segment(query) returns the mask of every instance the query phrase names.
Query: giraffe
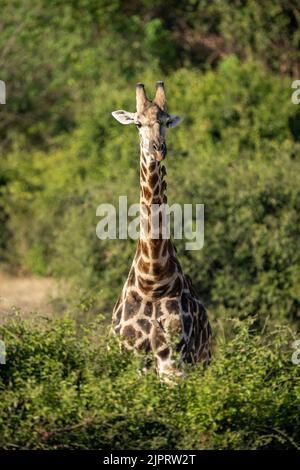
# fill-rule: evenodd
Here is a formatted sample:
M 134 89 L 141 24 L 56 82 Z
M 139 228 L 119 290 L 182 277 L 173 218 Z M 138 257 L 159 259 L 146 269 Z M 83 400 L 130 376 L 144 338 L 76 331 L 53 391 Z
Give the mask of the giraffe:
M 207 365 L 211 358 L 211 329 L 205 308 L 198 299 L 189 276 L 184 274 L 176 255 L 176 249 L 169 237 L 162 236 L 162 229 L 160 220 L 158 236 L 154 237 L 152 229 L 154 207 L 162 208 L 167 202 L 165 177 L 167 171 L 161 162 L 165 159 L 167 151 L 166 142 L 166 129 L 178 125 L 181 120 L 178 116 L 168 114 L 166 106 L 166 97 L 164 85 L 161 81 L 156 83 L 156 92 L 154 100 L 150 101 L 147 97 L 144 85 L 140 82 L 136 86 L 136 113 L 119 110 L 112 112 L 113 117 L 122 124 L 135 124 L 139 132 L 140 144 L 140 236 L 134 258 L 120 297 L 114 307 L 112 325 L 113 332 L 120 336 L 122 344 L 127 348 L 148 353 L 152 352 L 155 358 L 158 375 L 164 377 L 182 375 L 182 371 L 175 361 L 175 349 L 182 363 L 194 363 L 200 361 Z M 142 227 L 147 228 L 143 232 Z

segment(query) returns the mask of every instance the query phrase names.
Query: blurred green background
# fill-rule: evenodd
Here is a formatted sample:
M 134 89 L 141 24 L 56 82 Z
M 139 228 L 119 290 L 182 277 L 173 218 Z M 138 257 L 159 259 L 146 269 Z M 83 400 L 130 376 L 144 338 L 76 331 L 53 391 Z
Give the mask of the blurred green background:
M 205 0 L 173 1 L 41 0 L 1 1 L 0 35 L 0 79 L 7 83 L 7 104 L 0 107 L 0 222 L 0 263 L 5 272 L 52 277 L 67 283 L 53 305 L 53 313 L 69 313 L 79 326 L 102 314 L 104 324 L 110 320 L 111 312 L 127 274 L 135 248 L 135 242 L 128 240 L 99 241 L 95 235 L 97 206 L 104 202 L 118 203 L 118 195 L 127 195 L 130 202 L 137 202 L 139 192 L 139 160 L 138 137 L 134 126 L 122 127 L 112 119 L 111 111 L 118 109 L 135 110 L 135 82 L 144 81 L 151 98 L 156 80 L 165 80 L 169 111 L 184 117 L 183 124 L 168 134 L 168 202 L 205 203 L 205 245 L 202 251 L 185 252 L 183 243 L 176 243 L 183 268 L 191 277 L 208 310 L 215 333 L 217 360 L 206 385 L 207 397 L 219 382 L 229 393 L 214 403 L 197 402 L 198 383 L 194 376 L 188 381 L 196 415 L 184 408 L 184 393 L 172 391 L 170 401 L 176 409 L 181 406 L 196 437 L 189 441 L 176 435 L 187 431 L 183 422 L 168 424 L 166 416 L 160 416 L 158 425 L 154 417 L 164 403 L 152 403 L 150 424 L 142 429 L 137 425 L 140 407 L 160 385 L 155 382 L 142 389 L 138 399 L 130 397 L 130 381 L 124 371 L 124 363 L 115 371 L 111 357 L 107 358 L 107 376 L 103 366 L 95 365 L 94 377 L 104 374 L 109 387 L 126 385 L 122 403 L 116 398 L 116 417 L 125 403 L 130 402 L 136 413 L 124 426 L 129 434 L 115 427 L 115 414 L 105 445 L 111 448 L 129 446 L 189 446 L 207 448 L 294 447 L 299 436 L 299 381 L 292 382 L 288 367 L 274 373 L 274 394 L 257 404 L 257 395 L 251 395 L 254 383 L 266 375 L 273 374 L 268 365 L 268 345 L 265 356 L 255 352 L 252 334 L 263 337 L 266 323 L 272 328 L 286 328 L 295 336 L 300 321 L 300 107 L 291 103 L 291 81 L 300 78 L 300 8 L 297 0 L 268 0 L 261 2 L 246 0 Z M 77 412 L 72 408 L 75 398 L 62 390 L 77 390 L 76 380 L 64 384 L 65 376 L 58 366 L 56 380 L 62 389 L 43 392 L 44 401 L 31 414 L 22 408 L 24 389 L 36 393 L 30 371 L 11 383 L 7 372 L 2 384 L 3 394 L 11 387 L 11 404 L 4 400 L 3 417 L 16 412 L 4 429 L 2 445 L 44 447 L 36 426 L 67 427 L 81 421 L 89 406 L 81 401 Z M 253 319 L 244 368 L 232 377 L 244 340 L 235 338 L 230 318 L 240 319 L 241 331 Z M 52 368 L 45 365 L 45 357 L 51 356 L 47 336 L 38 330 L 31 344 L 46 344 L 36 365 L 47 376 Z M 66 441 L 65 446 L 92 447 L 95 440 L 79 433 Z M 5 338 L 27 338 L 28 327 L 9 326 L 2 333 Z M 245 388 L 239 397 L 226 385 L 240 381 L 248 365 L 253 366 L 245 380 Z M 240 422 L 238 414 L 219 414 L 220 410 L 241 407 L 253 399 L 253 404 Z M 53 425 L 49 410 L 59 406 L 53 397 L 56 392 L 67 400 Z M 287 339 L 274 360 L 275 368 L 292 353 Z M 16 354 L 22 344 L 11 342 L 10 358 L 23 364 L 27 351 Z M 261 424 L 248 418 L 257 406 L 268 413 Z M 225 336 L 230 343 L 227 349 L 216 344 Z M 100 425 L 97 443 L 108 432 Z M 67 373 L 72 375 L 82 369 L 71 366 Z M 149 430 L 154 429 L 162 439 L 155 440 Z M 114 385 L 112 378 L 117 375 L 121 381 Z M 72 349 L 66 359 L 74 362 Z M 17 424 L 23 431 L 16 435 Z M 270 405 L 273 396 L 279 399 Z

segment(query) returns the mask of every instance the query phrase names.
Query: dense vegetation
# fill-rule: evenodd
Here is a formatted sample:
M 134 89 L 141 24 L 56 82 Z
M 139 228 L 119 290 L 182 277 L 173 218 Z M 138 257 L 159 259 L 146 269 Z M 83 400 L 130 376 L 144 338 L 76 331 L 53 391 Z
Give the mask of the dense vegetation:
M 81 326 L 103 313 L 99 327 L 79 333 L 72 322 L 60 320 L 44 325 L 8 324 L 0 329 L 8 350 L 7 366 L 0 366 L 0 447 L 133 448 L 231 448 L 294 447 L 299 445 L 299 368 L 291 363 L 291 342 L 300 324 L 300 255 L 299 251 L 300 219 L 300 107 L 291 103 L 291 83 L 300 74 L 300 8 L 294 0 L 242 1 L 135 1 L 78 0 L 60 1 L 30 0 L 26 2 L 2 1 L 0 24 L 0 79 L 7 83 L 7 105 L 0 107 L 0 224 L 0 260 L 5 269 L 68 279 L 69 287 L 54 309 L 69 313 Z M 168 202 L 205 203 L 205 245 L 202 251 L 185 252 L 183 243 L 176 243 L 183 268 L 190 274 L 208 309 L 215 333 L 215 361 L 205 373 L 199 368 L 188 372 L 186 381 L 171 389 L 159 383 L 153 373 L 137 375 L 140 360 L 120 353 L 113 343 L 108 352 L 105 325 L 124 281 L 136 243 L 129 240 L 100 241 L 95 235 L 97 206 L 103 202 L 117 203 L 119 195 L 127 195 L 131 203 L 138 200 L 138 140 L 135 128 L 119 126 L 110 115 L 114 109 L 135 110 L 134 85 L 143 80 L 151 96 L 157 78 L 166 82 L 169 110 L 184 117 L 182 125 L 168 133 Z
M 143 358 L 134 358 L 132 354 L 120 354 L 118 345 L 111 341 L 108 348 L 107 339 L 99 329 L 99 324 L 85 330 L 79 340 L 73 323 L 69 321 L 50 322 L 38 327 L 19 321 L 1 329 L 4 338 L 10 345 L 6 368 L 2 372 L 0 380 L 0 447 L 8 449 L 16 447 L 50 449 L 56 448 L 147 449 L 157 448 L 196 449 L 235 449 L 273 448 L 292 449 L 299 448 L 300 402 L 299 372 L 290 359 L 289 343 L 293 338 L 287 329 L 265 330 L 262 336 L 253 334 L 250 323 L 231 322 L 235 335 L 229 342 L 220 336 L 215 359 L 211 367 L 204 373 L 200 367 L 187 371 L 187 379 L 172 387 L 159 383 L 153 370 L 142 374 Z

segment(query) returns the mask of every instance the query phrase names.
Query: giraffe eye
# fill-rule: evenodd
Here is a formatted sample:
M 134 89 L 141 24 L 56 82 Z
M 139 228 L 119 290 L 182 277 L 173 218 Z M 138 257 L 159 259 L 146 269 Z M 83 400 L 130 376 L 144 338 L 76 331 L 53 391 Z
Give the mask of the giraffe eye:
M 139 121 L 137 124 L 136 122 L 136 127 L 139 128 L 143 127 L 142 126 L 142 125 Z

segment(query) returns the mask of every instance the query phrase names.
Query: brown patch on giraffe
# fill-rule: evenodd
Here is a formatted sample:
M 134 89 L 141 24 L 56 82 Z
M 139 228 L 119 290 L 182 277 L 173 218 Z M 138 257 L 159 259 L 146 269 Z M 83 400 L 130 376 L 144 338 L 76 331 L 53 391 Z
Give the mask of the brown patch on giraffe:
M 127 303 L 124 307 L 124 321 L 126 321 L 134 317 L 137 312 L 135 308 L 131 307 L 133 306 Z
M 152 326 L 151 324 L 148 320 L 144 319 L 139 319 L 138 318 L 137 323 L 142 329 L 145 333 L 149 334 Z
M 178 313 L 179 311 L 179 305 L 177 300 L 173 299 L 169 300 L 167 300 L 165 306 L 166 306 L 166 310 L 170 313 Z
M 149 176 L 149 185 L 154 188 L 157 183 L 159 179 L 157 172 L 153 173 Z
M 137 293 L 133 288 L 128 291 L 125 301 L 125 303 L 129 304 L 135 307 L 139 304 L 141 300 L 140 295 L 139 297 Z
M 136 301 L 134 294 L 132 291 L 129 291 L 129 292 L 125 301 L 124 310 L 124 319 L 125 321 L 135 316 L 138 311 L 140 307 L 140 303 Z
M 159 275 L 161 271 L 161 264 L 157 262 L 153 262 L 151 268 L 151 274 L 154 275 Z
M 148 188 L 148 187 L 143 186 L 142 189 L 143 194 L 147 201 L 149 201 L 150 198 L 151 200 L 152 195 L 151 191 Z
M 142 298 L 138 293 L 136 290 L 133 289 L 130 291 L 132 296 L 136 303 L 140 303 L 142 302 Z
M 142 342 L 137 345 L 137 349 L 141 351 L 142 350 L 147 353 L 150 352 L 151 348 L 151 344 L 149 338 L 145 338 Z
M 167 359 L 169 357 L 170 353 L 170 348 L 168 347 L 165 348 L 157 352 L 157 355 L 163 360 Z
M 157 280 L 161 280 L 163 278 L 167 277 L 167 275 L 168 273 L 170 277 L 172 275 L 174 271 L 174 268 L 168 259 L 167 262 L 164 264 L 159 263 L 161 262 L 153 262 L 151 268 L 151 274 L 157 276 Z
M 152 172 L 157 169 L 158 163 L 159 162 L 153 161 L 151 162 L 150 162 L 148 167 L 151 172 Z
M 133 345 L 136 340 L 142 336 L 142 333 L 139 331 L 135 330 L 133 326 L 129 325 L 128 325 L 123 328 L 122 335 L 127 340 L 128 344 Z
M 156 276 L 156 281 L 160 281 L 167 278 L 171 278 L 175 272 L 176 270 L 176 266 L 171 260 L 167 260 L 166 264 L 161 265 L 158 261 L 158 263 L 153 263 L 152 266 L 152 274 Z
M 144 308 L 144 312 L 143 312 L 145 316 L 151 317 L 153 312 L 153 304 L 150 302 L 146 302 L 146 304 Z

